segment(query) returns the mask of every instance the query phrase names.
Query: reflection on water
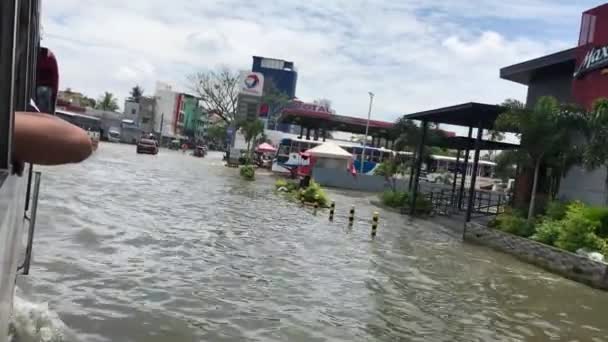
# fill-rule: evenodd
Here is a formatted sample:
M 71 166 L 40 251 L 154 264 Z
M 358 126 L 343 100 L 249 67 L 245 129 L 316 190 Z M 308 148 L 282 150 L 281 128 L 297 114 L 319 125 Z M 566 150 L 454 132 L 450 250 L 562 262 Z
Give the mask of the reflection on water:
M 26 298 L 47 303 L 76 336 L 63 338 L 87 341 L 512 341 L 542 341 L 549 340 L 608 341 L 608 295 L 558 277 L 488 249 L 461 244 L 457 237 L 422 221 L 411 221 L 395 213 L 382 212 L 376 241 L 369 240 L 372 197 L 348 192 L 329 191 L 337 206 L 336 222 L 329 224 L 324 213 L 314 216 L 297 204 L 284 201 L 272 192 L 273 178 L 261 175 L 253 183 L 241 181 L 236 170 L 223 167 L 219 153 L 200 159 L 163 149 L 158 156 L 136 155 L 134 145 L 102 144 L 96 154 L 84 164 L 44 169 L 32 275 L 18 282 Z M 357 219 L 353 230 L 346 229 L 346 211 L 353 203 L 357 208 Z

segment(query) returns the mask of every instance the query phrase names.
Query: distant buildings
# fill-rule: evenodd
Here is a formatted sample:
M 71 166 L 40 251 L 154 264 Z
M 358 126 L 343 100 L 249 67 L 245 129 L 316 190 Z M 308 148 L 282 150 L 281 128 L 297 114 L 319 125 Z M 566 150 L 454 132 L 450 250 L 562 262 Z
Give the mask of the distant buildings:
M 206 132 L 207 121 L 207 115 L 203 111 L 199 103 L 199 99 L 192 95 L 184 93 L 173 91 L 171 86 L 162 82 L 158 82 L 154 97 L 155 100 L 153 122 L 154 132 L 160 134 L 167 139 L 182 138 L 202 138 Z
M 297 73 L 293 62 L 277 59 L 257 56 L 253 56 L 253 62 L 251 71 L 264 74 L 265 90 L 270 88 L 268 87 L 273 87 L 277 90 L 287 95 L 290 99 L 296 97 Z
M 286 95 L 291 99 L 296 98 L 297 76 L 297 71 L 295 67 L 294 62 L 271 58 L 257 56 L 253 56 L 252 71 L 260 73 L 264 75 L 264 93 L 266 94 L 271 91 L 277 91 Z M 277 126 L 276 121 L 276 116 L 277 108 L 273 108 L 266 103 L 262 103 L 260 107 L 260 117 L 265 119 L 267 129 L 277 129 L 283 131 L 288 132 L 292 129 L 291 125 L 283 124 Z

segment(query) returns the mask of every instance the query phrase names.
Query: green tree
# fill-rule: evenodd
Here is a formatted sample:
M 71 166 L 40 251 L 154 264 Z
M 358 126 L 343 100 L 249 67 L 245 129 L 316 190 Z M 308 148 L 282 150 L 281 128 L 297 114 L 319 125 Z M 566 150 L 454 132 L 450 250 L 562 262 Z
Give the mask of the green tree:
M 516 169 L 515 165 L 519 164 L 521 161 L 521 154 L 517 151 L 510 150 L 499 153 L 495 158 L 496 165 L 495 170 L 495 175 L 506 183 L 510 178 L 514 178 Z
M 240 122 L 238 126 L 239 126 L 244 136 L 244 138 L 247 143 L 247 149 L 248 163 L 251 159 L 252 149 L 252 145 L 256 143 L 259 137 L 264 134 L 264 124 L 260 119 L 254 118 L 256 119 L 246 119 Z
M 85 107 L 95 108 L 96 106 L 97 101 L 95 99 L 84 96 L 81 102 L 81 104 Z
M 564 109 L 554 97 L 541 97 L 532 109 L 528 109 L 518 100 L 508 100 L 502 105 L 507 109 L 497 119 L 495 123 L 495 129 L 507 132 L 515 132 L 520 138 L 520 151 L 527 162 L 533 169 L 533 180 L 527 217 L 530 222 L 534 216 L 540 166 L 544 162 L 548 162 L 567 154 L 572 147 L 570 142 L 576 126 L 572 124 L 574 118 L 569 111 Z
M 602 98 L 597 100 L 596 100 L 591 111 L 586 115 L 587 123 L 585 132 L 587 137 L 587 143 L 583 150 L 583 160 L 586 167 L 590 170 L 598 168 L 603 166 L 608 167 L 608 98 Z M 605 182 L 608 187 L 608 173 Z
M 216 144 L 222 146 L 224 146 L 227 136 L 227 128 L 225 123 L 223 122 L 219 122 L 215 124 L 214 124 L 209 127 L 207 131 L 207 135 L 208 139 L 209 139 Z
M 268 129 L 276 129 L 277 120 L 280 113 L 285 106 L 290 103 L 290 98 L 284 93 L 279 91 L 272 81 L 269 79 L 265 81 L 264 90 L 264 95 L 260 101 L 268 106 Z
M 130 93 L 131 97 L 130 98 L 134 101 L 138 103 L 143 95 L 144 91 L 145 90 L 138 85 L 134 86 L 136 87 L 133 87 Z
M 112 93 L 108 92 L 104 92 L 104 94 L 97 99 L 96 107 L 94 108 L 107 111 L 114 111 L 118 110 L 119 106 L 118 105 L 117 100 Z

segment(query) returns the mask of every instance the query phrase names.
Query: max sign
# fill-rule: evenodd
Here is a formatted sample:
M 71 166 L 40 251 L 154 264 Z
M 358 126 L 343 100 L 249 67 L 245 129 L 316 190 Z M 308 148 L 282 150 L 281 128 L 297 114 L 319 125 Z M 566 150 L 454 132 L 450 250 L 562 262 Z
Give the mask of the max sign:
M 574 74 L 574 78 L 580 78 L 591 71 L 599 69 L 604 67 L 608 67 L 608 45 L 600 47 L 595 47 L 588 51 L 584 58 L 582 62 L 577 69 Z

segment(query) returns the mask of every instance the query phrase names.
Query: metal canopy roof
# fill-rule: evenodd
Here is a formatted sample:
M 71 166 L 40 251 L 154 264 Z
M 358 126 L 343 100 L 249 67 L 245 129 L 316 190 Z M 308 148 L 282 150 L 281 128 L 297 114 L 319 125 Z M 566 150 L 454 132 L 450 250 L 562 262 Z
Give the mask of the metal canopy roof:
M 425 121 L 441 124 L 448 124 L 469 127 L 480 127 L 484 129 L 492 129 L 495 121 L 499 114 L 505 111 L 503 107 L 496 105 L 484 104 L 471 102 L 463 104 L 426 111 L 405 115 L 405 119 Z
M 439 147 L 457 150 L 474 150 L 475 146 L 475 139 L 466 137 L 459 136 L 455 137 L 448 137 L 441 140 L 432 145 Z M 508 143 L 498 142 L 487 140 L 480 140 L 480 150 L 511 150 L 518 149 L 521 145 Z
M 291 108 L 287 108 L 282 111 L 278 121 L 284 123 L 292 123 L 311 128 L 319 128 L 323 127 L 329 130 L 341 131 L 359 134 L 364 134 L 367 121 L 365 118 L 352 117 L 328 113 Z M 388 136 L 391 130 L 394 126 L 394 122 L 388 122 L 376 120 L 369 120 L 369 134 L 376 136 Z
M 500 70 L 500 78 L 526 85 L 529 85 L 536 74 L 546 72 L 555 74 L 558 73 L 574 73 L 576 57 L 576 48 L 572 48 L 565 50 L 513 65 L 505 67 Z

